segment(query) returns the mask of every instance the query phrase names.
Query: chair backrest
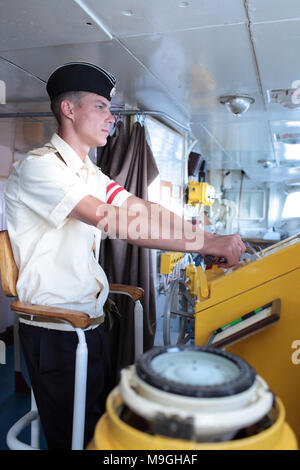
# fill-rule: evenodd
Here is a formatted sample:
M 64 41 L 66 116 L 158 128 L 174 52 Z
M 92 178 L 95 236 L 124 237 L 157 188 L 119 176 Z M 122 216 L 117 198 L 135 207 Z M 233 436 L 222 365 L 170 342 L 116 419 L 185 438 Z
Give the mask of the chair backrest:
M 16 286 L 18 278 L 18 268 L 15 262 L 11 245 L 8 232 L 9 231 L 5 230 L 0 232 L 0 265 L 1 279 L 2 289 L 6 296 L 15 297 L 17 296 Z

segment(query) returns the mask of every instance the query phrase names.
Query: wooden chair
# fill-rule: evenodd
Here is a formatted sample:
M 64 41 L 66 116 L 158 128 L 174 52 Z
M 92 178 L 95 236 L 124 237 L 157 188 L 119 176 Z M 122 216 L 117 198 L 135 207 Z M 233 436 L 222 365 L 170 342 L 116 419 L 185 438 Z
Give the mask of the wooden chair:
M 28 303 L 16 300 L 11 303 L 11 309 L 18 314 L 29 316 L 31 319 L 36 318 L 61 322 L 66 322 L 72 326 L 78 337 L 78 344 L 76 352 L 74 395 L 73 430 L 72 443 L 72 449 L 81 450 L 83 447 L 85 412 L 86 386 L 87 362 L 87 345 L 85 339 L 85 334 L 83 330 L 90 325 L 90 319 L 89 315 L 81 311 L 72 310 Z M 39 449 L 39 424 L 38 413 L 33 393 L 32 394 L 32 400 L 31 411 L 24 416 L 16 423 L 12 426 L 7 435 L 7 444 L 10 449 L 21 450 L 26 450 Z M 2 289 L 6 296 L 13 297 L 17 297 L 17 293 L 16 286 L 18 278 L 18 268 L 15 262 L 8 232 L 8 230 L 0 231 L 0 268 Z M 135 346 L 135 359 L 143 352 L 143 310 L 139 299 L 143 296 L 143 289 L 137 287 L 115 284 L 110 284 L 110 292 L 128 295 L 135 303 L 134 316 L 135 332 L 134 330 Z M 31 446 L 21 442 L 17 438 L 20 432 L 31 423 Z

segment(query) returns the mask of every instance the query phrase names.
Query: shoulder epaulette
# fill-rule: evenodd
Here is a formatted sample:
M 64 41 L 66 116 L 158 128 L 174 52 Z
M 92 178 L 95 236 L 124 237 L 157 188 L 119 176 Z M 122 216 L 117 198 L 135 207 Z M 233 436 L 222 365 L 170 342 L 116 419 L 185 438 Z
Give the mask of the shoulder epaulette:
M 44 156 L 47 154 L 51 153 L 55 153 L 56 151 L 56 149 L 52 147 L 46 146 L 43 147 L 31 150 L 28 154 L 29 155 L 40 156 Z

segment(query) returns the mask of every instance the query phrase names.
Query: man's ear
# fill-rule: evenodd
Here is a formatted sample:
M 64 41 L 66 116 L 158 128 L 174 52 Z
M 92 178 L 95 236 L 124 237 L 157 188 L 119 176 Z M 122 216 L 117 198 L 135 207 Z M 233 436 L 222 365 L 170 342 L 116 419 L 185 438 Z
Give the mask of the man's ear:
M 73 122 L 74 116 L 74 103 L 68 100 L 63 100 L 60 107 L 61 113 L 62 115 L 72 120 Z

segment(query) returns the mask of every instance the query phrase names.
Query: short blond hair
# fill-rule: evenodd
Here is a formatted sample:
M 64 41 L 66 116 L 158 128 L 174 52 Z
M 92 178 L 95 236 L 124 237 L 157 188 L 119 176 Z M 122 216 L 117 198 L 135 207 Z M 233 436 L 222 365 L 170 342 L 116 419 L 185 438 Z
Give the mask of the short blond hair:
M 61 124 L 61 105 L 62 101 L 67 100 L 71 101 L 72 102 L 76 105 L 80 103 L 80 101 L 87 92 L 81 91 L 69 91 L 71 92 L 66 92 L 61 94 L 55 98 L 51 101 L 51 109 L 59 125 Z

